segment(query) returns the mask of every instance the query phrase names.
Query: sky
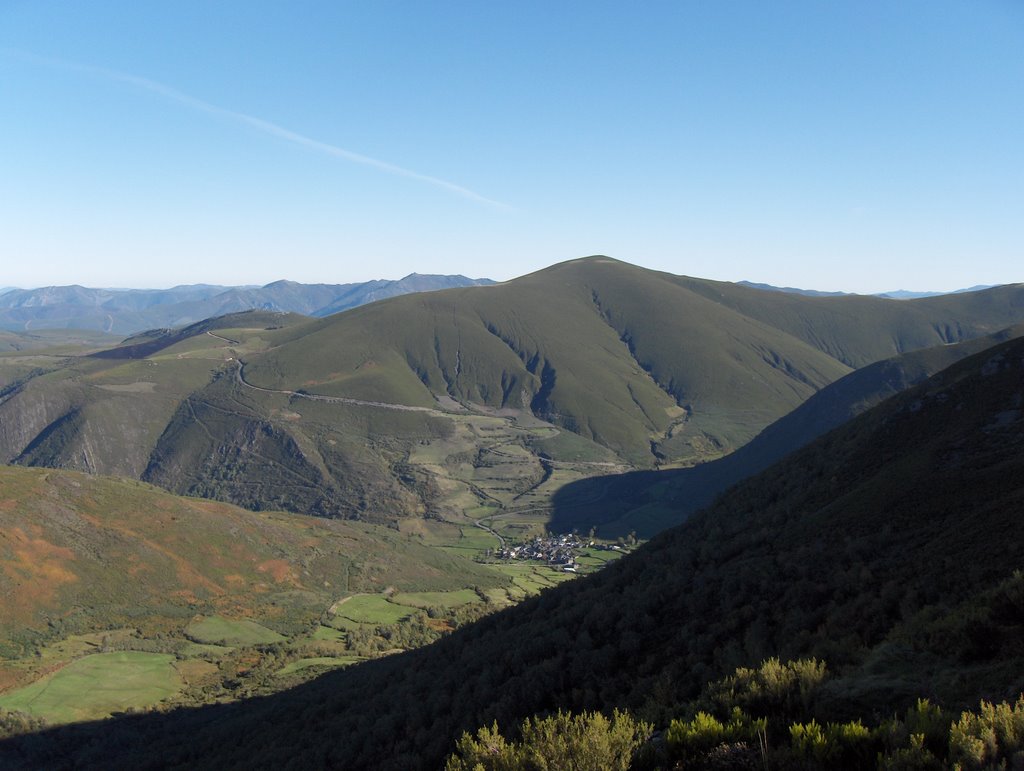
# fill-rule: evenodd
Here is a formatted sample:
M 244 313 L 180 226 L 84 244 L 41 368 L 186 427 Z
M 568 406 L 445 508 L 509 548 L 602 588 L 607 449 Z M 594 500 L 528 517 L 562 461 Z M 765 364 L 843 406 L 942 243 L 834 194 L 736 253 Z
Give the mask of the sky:
M 83 285 L 156 288 L 188 283 L 261 284 L 280 279 L 330 284 L 435 272 L 505 280 L 566 260 L 597 253 L 670 273 L 836 291 L 937 290 L 1024 281 L 1024 7 L 1022 0 L 787 1 L 567 2 L 407 2 L 119 1 L 0 0 L 0 286 Z

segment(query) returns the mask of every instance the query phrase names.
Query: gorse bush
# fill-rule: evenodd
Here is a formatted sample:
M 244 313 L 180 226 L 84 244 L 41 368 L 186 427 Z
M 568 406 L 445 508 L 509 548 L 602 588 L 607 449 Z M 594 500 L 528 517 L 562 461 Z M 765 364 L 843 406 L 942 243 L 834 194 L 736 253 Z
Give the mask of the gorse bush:
M 949 755 L 954 768 L 969 771 L 980 769 L 1024 768 L 1024 696 L 1020 696 L 1014 706 L 1007 703 L 995 704 L 982 701 L 978 713 L 964 711 L 959 720 L 952 725 L 949 734 Z
M 755 714 L 766 714 L 795 719 L 805 718 L 809 715 L 813 698 L 818 689 L 828 677 L 826 664 L 813 658 L 782 662 L 777 658 L 769 658 L 756 668 L 738 668 L 734 674 L 706 686 L 701 703 L 717 714 L 728 714 L 737 707 L 745 712 Z
M 841 769 L 858 769 L 868 767 L 877 754 L 877 738 L 858 720 L 846 723 L 829 723 L 823 727 L 813 720 L 807 724 L 796 723 L 790 724 L 791 749 L 793 764 L 814 767 Z
M 635 753 L 651 733 L 651 726 L 616 710 L 610 720 L 599 712 L 573 715 L 562 711 L 551 717 L 526 719 L 520 728 L 520 741 L 507 741 L 500 731 L 496 722 L 489 728 L 481 728 L 473 738 L 466 732 L 458 742 L 456 752 L 448 758 L 445 767 L 447 771 L 625 771 L 630 768 Z
M 673 720 L 666 731 L 665 738 L 669 758 L 684 765 L 705 759 L 714 750 L 723 745 L 734 745 L 759 746 L 763 745 L 767 724 L 767 719 L 752 719 L 735 706 L 730 719 L 724 722 L 705 712 L 698 712 L 691 721 Z

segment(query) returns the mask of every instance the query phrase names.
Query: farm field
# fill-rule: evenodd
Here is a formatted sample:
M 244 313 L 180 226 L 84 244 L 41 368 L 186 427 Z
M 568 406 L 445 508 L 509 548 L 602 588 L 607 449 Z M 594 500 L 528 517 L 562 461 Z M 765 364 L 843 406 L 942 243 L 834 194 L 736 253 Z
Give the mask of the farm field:
M 247 620 L 231 620 L 218 616 L 198 620 L 185 628 L 185 635 L 201 644 L 239 647 L 261 645 L 285 641 L 285 637 L 255 622 Z
M 60 723 L 101 718 L 125 709 L 149 707 L 174 694 L 182 687 L 182 681 L 174 665 L 174 655 L 124 651 L 93 654 L 73 661 L 66 666 L 28 686 L 0 696 L 0 708 L 32 714 L 53 723 Z

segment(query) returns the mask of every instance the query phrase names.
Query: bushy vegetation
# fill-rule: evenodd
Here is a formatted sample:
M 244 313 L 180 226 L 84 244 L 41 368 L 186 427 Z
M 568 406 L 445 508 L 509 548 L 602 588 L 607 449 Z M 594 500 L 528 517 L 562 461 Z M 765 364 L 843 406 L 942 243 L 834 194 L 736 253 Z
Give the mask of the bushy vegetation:
M 955 768 L 971 771 L 978 769 L 1017 768 L 1024 766 L 1024 694 L 1013 705 L 1006 703 L 995 704 L 983 701 L 978 712 L 964 712 L 950 730 L 950 758 Z
M 650 734 L 652 726 L 635 720 L 628 714 L 615 711 L 610 720 L 598 712 L 573 715 L 560 711 L 554 716 L 543 718 L 531 718 L 523 722 L 517 740 L 506 740 L 495 723 L 489 728 L 481 728 L 474 737 L 467 733 L 459 740 L 456 753 L 449 757 L 445 765 L 445 771 L 619 771 L 629 770 L 636 751 Z
M 982 702 L 976 711 L 963 711 L 958 719 L 922 697 L 900 717 L 892 716 L 870 726 L 860 718 L 838 722 L 817 720 L 817 692 L 826 679 L 825 665 L 817 660 L 799 660 L 783 663 L 771 658 L 759 667 L 738 669 L 732 676 L 707 684 L 690 718 L 675 718 L 651 740 L 652 727 L 616 710 L 611 722 L 599 713 L 567 714 L 527 719 L 513 739 L 503 734 L 496 722 L 472 735 L 465 732 L 446 762 L 446 771 L 503 771 L 514 769 L 631 769 L 639 771 L 662 769 L 774 769 L 781 771 L 824 769 L 856 771 L 873 768 L 888 771 L 955 769 L 961 771 L 1018 768 L 1024 760 L 1024 694 L 1015 704 Z M 698 705 L 716 704 L 716 714 L 700 710 Z M 793 720 L 798 713 L 808 717 Z

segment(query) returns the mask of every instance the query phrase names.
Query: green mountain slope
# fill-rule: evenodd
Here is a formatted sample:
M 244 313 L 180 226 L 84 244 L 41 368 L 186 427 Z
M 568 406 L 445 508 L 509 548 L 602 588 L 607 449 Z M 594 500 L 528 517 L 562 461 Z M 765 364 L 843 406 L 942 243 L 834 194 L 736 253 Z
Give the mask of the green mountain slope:
M 819 388 L 847 372 L 848 368 L 800 341 L 679 287 L 671 277 L 602 258 L 570 262 L 498 286 L 455 290 L 398 299 L 366 307 L 296 330 L 291 341 L 246 363 L 246 378 L 256 386 L 428 406 L 439 396 L 495 408 L 523 409 L 609 448 L 633 464 L 648 465 L 659 459 L 699 459 L 742 444 L 759 428 L 794 407 Z
M 1019 691 L 1024 654 L 1019 645 L 1024 593 L 1016 586 L 1024 524 L 1024 341 L 1014 340 L 973 356 L 829 433 L 758 476 L 734 488 L 708 509 L 592 578 L 574 581 L 456 633 L 429 648 L 351 668 L 271 699 L 64 729 L 0 744 L 0 760 L 16 766 L 259 767 L 436 768 L 459 733 L 498 719 L 504 726 L 546 710 L 627 707 L 658 715 L 695 696 L 705 682 L 770 655 L 822 657 L 840 676 L 831 686 L 831 714 L 838 717 L 900 709 L 922 691 L 952 707 Z
M 480 517 L 487 512 L 533 519 L 524 526 L 541 526 L 557 489 L 570 481 L 631 468 L 686 467 L 728 454 L 856 366 L 908 349 L 976 338 L 1024 316 L 1024 287 L 1004 287 L 947 297 L 902 301 L 865 297 L 806 297 L 658 273 L 602 257 L 570 261 L 501 285 L 468 287 L 392 298 L 317 321 L 268 312 L 230 315 L 179 330 L 146 332 L 105 353 L 67 361 L 52 371 L 19 370 L 0 396 L 0 460 L 142 478 L 179 493 L 204 496 L 252 507 L 395 522 L 405 516 Z M 639 523 L 648 533 L 659 524 Z

